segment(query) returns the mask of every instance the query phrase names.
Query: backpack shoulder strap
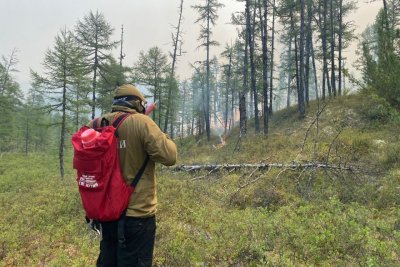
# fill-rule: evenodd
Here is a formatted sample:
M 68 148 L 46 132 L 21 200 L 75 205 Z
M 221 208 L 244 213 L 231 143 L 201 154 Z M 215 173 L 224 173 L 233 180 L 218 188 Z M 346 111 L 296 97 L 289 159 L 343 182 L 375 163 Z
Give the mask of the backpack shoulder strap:
M 119 126 L 123 123 L 124 120 L 128 118 L 131 114 L 129 113 L 124 113 L 120 115 L 117 115 L 115 119 L 113 120 L 112 125 L 116 130 L 115 131 L 115 136 L 118 137 L 118 130 Z
M 94 118 L 91 123 L 92 124 L 92 128 L 94 129 L 98 128 L 99 124 L 98 126 L 98 119 L 100 118 Z
M 101 120 L 100 126 L 103 127 L 105 127 L 109 125 L 110 124 L 108 120 L 104 117 L 102 117 Z
M 113 120 L 112 125 L 114 128 L 118 129 L 118 128 L 127 117 L 131 115 L 130 113 L 124 113 L 120 115 L 117 115 L 115 119 Z
M 149 155 L 147 155 L 144 162 L 143 163 L 141 167 L 135 177 L 131 184 L 131 186 L 135 188 L 137 185 L 144 172 L 145 168 L 146 169 L 149 159 Z
M 103 117 L 99 117 L 94 119 L 93 119 L 89 125 L 91 124 L 93 129 L 95 129 L 107 126 L 109 125 L 109 121 L 105 118 Z M 99 122 L 100 120 L 100 124 Z

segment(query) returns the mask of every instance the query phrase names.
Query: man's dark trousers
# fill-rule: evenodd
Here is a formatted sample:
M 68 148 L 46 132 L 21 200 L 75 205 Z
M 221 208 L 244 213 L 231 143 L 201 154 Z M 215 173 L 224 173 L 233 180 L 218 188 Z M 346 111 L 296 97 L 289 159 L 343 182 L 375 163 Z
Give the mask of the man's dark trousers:
M 147 218 L 142 218 L 126 217 L 124 230 L 125 232 L 125 240 L 122 244 L 118 239 L 118 222 L 110 222 L 102 223 L 102 239 L 100 243 L 100 254 L 97 261 L 97 267 L 152 267 L 152 261 L 155 237 L 156 223 L 155 216 Z

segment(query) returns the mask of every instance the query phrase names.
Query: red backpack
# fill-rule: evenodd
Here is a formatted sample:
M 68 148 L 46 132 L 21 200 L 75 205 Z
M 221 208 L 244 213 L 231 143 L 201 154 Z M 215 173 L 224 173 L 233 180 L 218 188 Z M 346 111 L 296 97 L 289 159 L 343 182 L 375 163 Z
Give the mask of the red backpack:
M 83 206 L 86 212 L 86 216 L 91 219 L 104 222 L 118 220 L 125 211 L 128 205 L 130 197 L 137 183 L 142 175 L 147 164 L 148 158 L 145 161 L 131 185 L 127 185 L 121 173 L 118 152 L 118 146 L 117 129 L 130 114 L 124 113 L 114 119 L 111 125 L 108 125 L 108 121 L 103 118 L 101 122 L 101 127 L 97 127 L 98 118 L 93 121 L 93 129 L 100 133 L 89 147 L 84 146 L 85 140 L 83 140 L 82 133 L 91 128 L 84 126 L 72 136 L 72 142 L 74 150 L 73 166 L 77 171 L 77 180 L 80 194 Z

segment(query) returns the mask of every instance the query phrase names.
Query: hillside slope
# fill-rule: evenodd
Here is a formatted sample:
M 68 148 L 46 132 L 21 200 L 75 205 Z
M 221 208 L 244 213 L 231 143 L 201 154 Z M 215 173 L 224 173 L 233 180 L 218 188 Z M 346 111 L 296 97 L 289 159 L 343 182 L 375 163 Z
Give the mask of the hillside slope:
M 225 247 L 235 262 L 244 265 L 302 266 L 319 265 L 348 265 L 395 266 L 400 263 L 399 243 L 400 239 L 400 157 L 399 114 L 383 100 L 373 95 L 357 94 L 338 98 L 319 103 L 311 102 L 305 119 L 300 120 L 295 107 L 278 112 L 271 117 L 269 137 L 254 133 L 251 121 L 246 138 L 239 138 L 238 129 L 234 129 L 227 138 L 226 145 L 218 149 L 219 138 L 215 138 L 212 145 L 193 138 L 180 141 L 180 164 L 276 163 L 284 166 L 267 170 L 248 169 L 235 172 L 214 170 L 188 174 L 172 174 L 182 178 L 183 187 L 192 188 L 194 199 L 190 203 L 202 205 L 204 224 L 201 228 L 215 227 L 214 223 L 229 233 L 239 233 L 240 237 L 230 240 L 234 245 Z M 352 171 L 311 167 L 294 169 L 288 166 L 310 164 L 333 165 L 339 168 L 351 168 Z M 200 216 L 195 208 L 195 217 Z M 218 231 L 214 229 L 214 234 L 219 236 Z

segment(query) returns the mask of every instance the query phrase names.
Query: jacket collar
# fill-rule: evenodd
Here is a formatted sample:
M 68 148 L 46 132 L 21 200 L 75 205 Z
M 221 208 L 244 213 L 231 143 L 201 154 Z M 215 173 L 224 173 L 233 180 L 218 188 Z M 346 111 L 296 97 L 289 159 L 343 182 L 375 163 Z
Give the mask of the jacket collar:
M 116 105 L 112 105 L 112 107 L 111 107 L 113 111 L 117 111 L 131 113 L 133 114 L 138 113 L 137 110 L 127 107 L 123 106 Z

